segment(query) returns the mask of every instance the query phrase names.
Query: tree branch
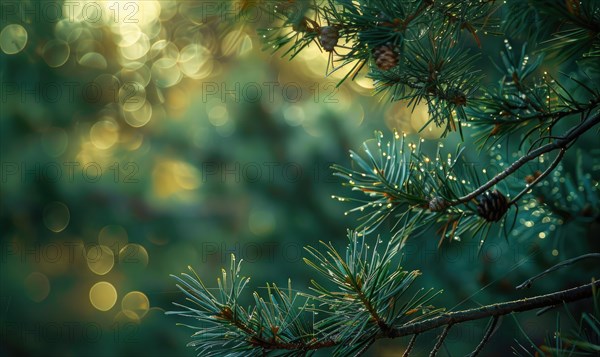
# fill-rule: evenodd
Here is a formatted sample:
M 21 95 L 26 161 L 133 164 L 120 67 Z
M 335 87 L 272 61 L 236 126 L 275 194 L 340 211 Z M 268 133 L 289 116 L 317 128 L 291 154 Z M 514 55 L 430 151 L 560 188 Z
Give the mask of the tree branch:
M 549 167 L 540 175 L 536 178 L 524 189 L 518 194 L 509 202 L 509 206 L 516 204 L 520 198 L 524 195 L 530 190 L 538 183 L 542 180 L 556 168 L 562 159 L 567 148 L 561 148 L 557 156 Z
M 406 349 L 405 354 L 410 353 L 418 334 L 441 327 L 445 327 L 436 344 L 438 350 L 446 336 L 451 325 L 491 317 L 497 317 L 516 312 L 520 312 L 581 300 L 592 296 L 594 287 L 600 288 L 600 280 L 570 289 L 533 297 L 485 306 L 472 309 L 446 313 L 436 317 L 422 321 L 403 325 L 398 327 L 389 327 L 388 331 L 377 334 L 371 343 L 377 339 L 392 338 L 414 335 Z M 254 336 L 249 336 L 249 343 L 265 350 L 297 350 L 306 351 L 338 346 L 342 341 L 332 339 L 314 340 L 308 343 L 300 342 L 293 343 L 278 341 L 270 341 Z M 485 340 L 489 339 L 494 328 L 490 328 L 475 351 L 480 350 Z M 245 327 L 235 325 L 246 333 L 254 332 L 249 328 Z
M 454 325 L 450 323 L 446 325 L 446 326 L 438 338 L 438 339 L 429 356 L 431 357 L 435 357 L 437 354 L 449 332 L 450 328 Z
M 360 286 L 355 286 L 358 295 L 360 300 L 363 305 L 371 315 L 373 319 L 377 324 L 381 331 L 385 334 L 390 332 L 391 330 L 390 326 L 380 317 L 376 310 L 371 303 L 364 294 Z
M 418 334 L 414 334 L 416 335 L 413 335 L 409 342 L 402 356 L 403 357 L 409 357 L 411 351 L 414 346 L 415 343 L 418 336 Z
M 501 316 L 515 312 L 522 312 L 563 303 L 571 302 L 591 297 L 593 292 L 592 287 L 600 288 L 600 281 L 596 281 L 591 283 L 574 288 L 544 295 L 496 304 L 489 305 L 473 309 L 465 310 L 443 314 L 437 317 L 426 320 L 405 325 L 394 329 L 391 334 L 393 338 L 415 334 L 431 330 L 442 326 L 480 319 L 488 317 Z
M 474 357 L 478 355 L 482 350 L 485 345 L 489 340 L 494 331 L 496 326 L 499 319 L 499 317 L 497 316 L 493 316 L 491 322 L 482 339 L 478 345 L 475 349 L 469 356 L 470 357 Z
M 591 258 L 596 258 L 596 259 L 600 258 L 600 253 L 591 253 L 583 255 L 567 260 L 563 261 L 536 275 L 533 277 L 528 279 L 521 284 L 516 287 L 516 289 L 520 289 L 527 288 L 531 287 L 532 283 L 536 280 L 554 271 L 564 267 L 575 263 L 581 260 Z
M 581 124 L 571 129 L 562 137 L 531 152 L 520 158 L 503 171 L 495 176 L 486 183 L 467 195 L 459 198 L 453 201 L 449 202 L 449 206 L 453 206 L 465 203 L 477 197 L 488 190 L 496 184 L 509 176 L 528 162 L 548 152 L 558 149 L 566 149 L 568 145 L 597 124 L 600 123 L 600 112 L 597 112 L 594 116 L 590 117 Z
M 248 341 L 251 345 L 259 347 L 265 350 L 301 350 L 306 351 L 330 347 L 336 345 L 335 341 L 329 339 L 320 341 L 316 340 L 308 343 L 300 342 L 287 342 L 279 341 L 275 338 L 270 340 L 265 339 L 260 336 L 257 331 L 248 326 L 238 319 L 229 307 L 225 307 L 218 316 L 218 318 L 224 319 L 230 322 L 238 329 L 248 336 Z

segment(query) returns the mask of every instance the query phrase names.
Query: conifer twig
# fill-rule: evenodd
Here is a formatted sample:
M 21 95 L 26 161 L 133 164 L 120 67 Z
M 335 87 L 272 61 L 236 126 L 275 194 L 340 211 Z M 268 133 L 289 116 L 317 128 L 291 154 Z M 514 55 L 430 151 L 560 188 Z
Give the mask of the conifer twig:
M 531 287 L 532 283 L 542 277 L 554 271 L 562 268 L 568 265 L 570 265 L 582 260 L 590 258 L 596 258 L 596 259 L 600 258 L 600 253 L 588 253 L 590 254 L 585 254 L 574 258 L 563 261 L 532 277 L 528 279 L 516 287 L 516 289 L 520 289 L 527 288 Z
M 554 305 L 571 302 L 591 297 L 593 292 L 593 287 L 600 288 L 600 280 L 570 289 L 549 294 L 484 306 L 472 309 L 446 313 L 434 318 L 397 327 L 390 327 L 389 331 L 378 334 L 374 339 L 395 338 L 411 335 L 415 335 L 410 341 L 405 354 L 411 350 L 418 334 L 444 326 L 445 328 L 429 356 L 434 356 L 440 348 L 452 325 L 484 318 L 491 316 L 495 318 L 515 312 L 521 312 Z M 339 341 L 329 339 L 315 341 L 309 344 L 299 343 L 283 343 L 275 341 L 269 341 L 259 338 L 249 337 L 250 343 L 266 350 L 301 350 L 306 351 L 338 346 Z M 491 335 L 494 328 L 490 328 L 475 351 L 480 350 Z
M 593 293 L 593 288 L 600 288 L 600 281 L 594 281 L 594 282 L 570 289 L 544 295 L 501 303 L 489 305 L 477 308 L 447 313 L 441 315 L 430 319 L 405 325 L 394 329 L 391 334 L 392 338 L 406 336 L 431 330 L 442 326 L 476 320 L 493 316 L 501 316 L 516 312 L 521 312 L 554 305 L 561 303 L 567 303 L 591 297 Z
M 402 356 L 403 357 L 409 357 L 410 354 L 414 345 L 419 334 L 414 334 L 410 340 Z
M 600 123 L 600 112 L 597 112 L 594 116 L 590 117 L 581 124 L 571 129 L 562 137 L 554 141 L 528 153 L 520 158 L 503 171 L 498 174 L 481 186 L 467 195 L 459 198 L 453 201 L 449 202 L 449 206 L 453 206 L 467 202 L 475 198 L 506 178 L 516 171 L 528 162 L 546 153 L 559 149 L 566 149 L 570 143 L 599 123 Z
M 486 331 L 480 342 L 475 349 L 469 356 L 470 357 L 474 357 L 478 355 L 482 350 L 485 345 L 489 340 L 493 333 L 496 327 L 499 317 L 497 316 L 493 316 L 491 320 L 491 322 Z
M 451 323 L 447 324 L 442 332 L 438 338 L 436 343 L 431 352 L 429 356 L 434 357 L 438 354 L 437 353 L 443 344 L 444 341 L 448 334 L 450 329 L 453 325 L 454 324 Z
M 556 168 L 562 159 L 567 148 L 561 148 L 557 156 L 553 161 L 551 165 L 541 174 L 530 183 L 509 202 L 509 206 L 515 204 L 519 201 L 519 199 L 535 186 L 538 183 L 542 180 Z

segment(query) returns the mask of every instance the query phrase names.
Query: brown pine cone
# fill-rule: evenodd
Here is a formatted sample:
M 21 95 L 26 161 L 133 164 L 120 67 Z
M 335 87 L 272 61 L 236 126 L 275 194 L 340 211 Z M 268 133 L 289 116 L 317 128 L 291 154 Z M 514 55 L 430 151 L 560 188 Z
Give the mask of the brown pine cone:
M 339 32 L 337 28 L 332 26 L 325 26 L 320 28 L 319 35 L 319 41 L 324 50 L 328 52 L 332 52 L 337 44 L 339 37 Z
M 442 198 L 440 197 L 433 197 L 429 202 L 429 210 L 433 212 L 439 212 L 445 210 L 448 206 L 448 202 Z
M 398 55 L 390 45 L 383 45 L 376 48 L 373 52 L 373 56 L 375 60 L 375 63 L 379 69 L 384 70 L 388 70 L 394 67 L 398 64 Z
M 479 203 L 477 206 L 477 212 L 479 216 L 490 222 L 496 222 L 500 220 L 506 213 L 509 207 L 507 198 L 498 190 L 493 190 L 495 191 L 489 192 L 489 191 L 481 195 L 479 199 Z

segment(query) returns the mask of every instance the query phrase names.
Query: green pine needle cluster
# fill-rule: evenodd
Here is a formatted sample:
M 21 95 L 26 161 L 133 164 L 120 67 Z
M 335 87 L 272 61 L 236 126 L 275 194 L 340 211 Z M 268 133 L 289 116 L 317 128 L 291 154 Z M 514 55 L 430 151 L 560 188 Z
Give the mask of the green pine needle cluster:
M 167 312 L 195 321 L 183 325 L 195 331 L 188 346 L 196 348 L 198 356 L 244 355 L 262 355 L 268 352 L 292 356 L 309 354 L 320 348 L 333 348 L 333 355 L 340 356 L 354 354 L 370 345 L 384 333 L 391 333 L 395 327 L 419 321 L 436 315 L 444 310 L 430 306 L 430 301 L 437 293 L 432 290 L 410 289 L 421 272 L 417 271 L 404 271 L 400 265 L 399 240 L 392 240 L 385 244 L 380 238 L 373 242 L 367 236 L 349 232 L 348 236 L 349 242 L 345 254 L 338 252 L 331 243 L 322 242 L 322 249 L 306 248 L 310 258 L 305 259 L 306 264 L 314 269 L 323 279 L 319 281 L 313 279 L 310 291 L 300 292 L 293 289 L 290 282 L 285 290 L 273 284 L 267 284 L 264 297 L 256 291 L 252 292 L 253 301 L 249 302 L 243 294 L 250 279 L 241 276 L 241 263 L 232 256 L 228 272 L 223 269 L 221 278 L 217 279 L 217 288 L 209 289 L 190 266 L 191 275 L 186 273 L 176 276 L 177 286 L 186 296 L 186 304 L 174 303 L 183 310 Z
M 356 213 L 360 215 L 358 229 L 372 232 L 390 217 L 395 223 L 391 231 L 405 239 L 415 236 L 414 232 L 435 225 L 441 233 L 440 244 L 445 240 L 460 240 L 462 235 L 469 232 L 469 236 L 476 236 L 481 232 L 482 242 L 493 225 L 477 214 L 477 205 L 471 201 L 458 205 L 453 203 L 483 184 L 488 179 L 479 167 L 464 158 L 464 147 L 458 147 L 453 154 L 446 151 L 443 144 L 439 144 L 432 156 L 425 155 L 422 149 L 423 140 L 413 143 L 407 142 L 406 136 L 395 133 L 393 141 L 383 142 L 383 133 L 376 133 L 375 143 L 370 147 L 368 142 L 363 145 L 364 157 L 352 151 L 350 155 L 355 167 L 351 169 L 337 165 L 333 166 L 336 175 L 342 178 L 351 190 L 359 192 L 359 196 L 335 197 L 338 201 L 355 203 L 356 207 L 349 210 L 346 214 Z

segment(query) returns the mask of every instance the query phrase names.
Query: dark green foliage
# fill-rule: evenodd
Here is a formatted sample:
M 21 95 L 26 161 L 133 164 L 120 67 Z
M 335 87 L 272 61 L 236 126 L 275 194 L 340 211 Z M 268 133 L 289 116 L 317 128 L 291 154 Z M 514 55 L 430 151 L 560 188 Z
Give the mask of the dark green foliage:
M 344 356 L 355 353 L 374 342 L 383 327 L 389 331 L 402 324 L 411 323 L 436 315 L 442 310 L 433 308 L 428 302 L 435 296 L 431 290 L 411 292 L 407 291 L 419 275 L 418 271 L 403 271 L 399 263 L 399 240 L 394 240 L 384 244 L 379 238 L 372 246 L 369 238 L 349 232 L 348 237 L 350 241 L 345 254 L 341 254 L 329 243 L 322 243 L 325 251 L 307 247 L 312 259 L 305 259 L 306 263 L 322 276 L 326 282 L 312 281 L 311 293 L 295 292 L 289 283 L 287 289 L 281 289 L 272 283 L 266 286 L 267 293 L 265 298 L 253 291 L 254 304 L 244 309 L 242 294 L 250 279 L 240 276 L 240 265 L 232 255 L 229 271 L 223 270 L 216 289 L 208 289 L 190 266 L 191 275 L 184 273 L 180 276 L 173 276 L 178 282 L 177 286 L 187 297 L 187 304 L 174 303 L 184 310 L 167 312 L 195 320 L 200 325 L 181 324 L 196 331 L 189 346 L 196 347 L 198 356 L 241 355 L 262 355 L 273 350 L 278 355 L 304 355 L 316 349 L 334 347 L 334 355 Z

